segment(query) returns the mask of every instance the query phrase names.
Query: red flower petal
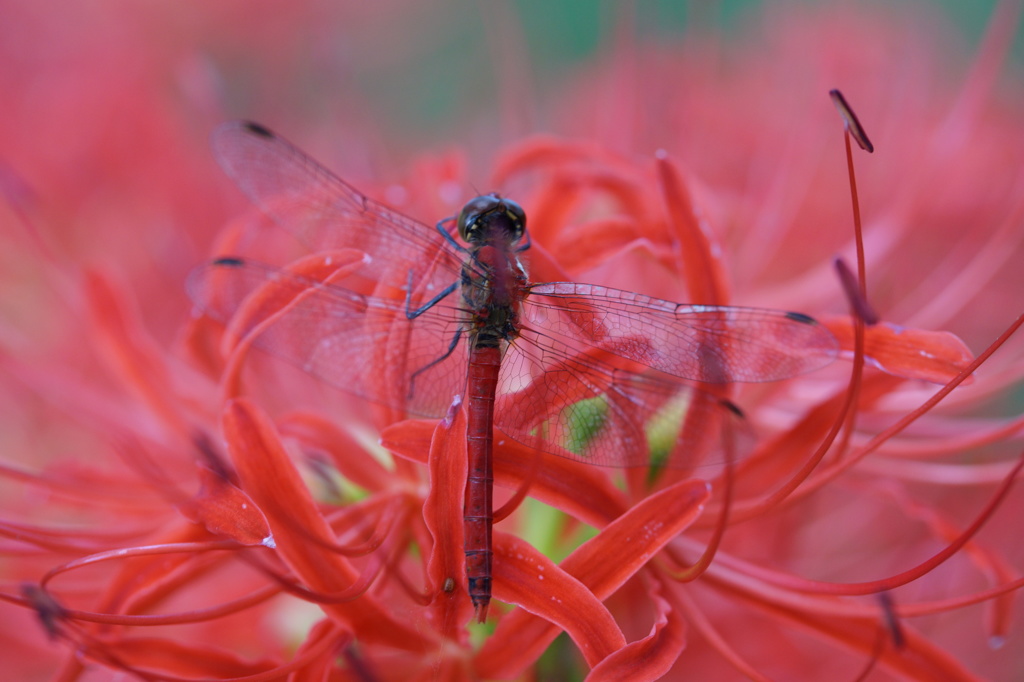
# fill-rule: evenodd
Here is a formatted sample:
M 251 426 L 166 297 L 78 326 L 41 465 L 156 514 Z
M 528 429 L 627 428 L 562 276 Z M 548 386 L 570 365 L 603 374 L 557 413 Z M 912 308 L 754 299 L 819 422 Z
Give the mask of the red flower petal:
M 683 269 L 691 303 L 723 305 L 729 302 L 729 290 L 721 260 L 715 255 L 718 251 L 712 243 L 709 231 L 704 227 L 694 211 L 693 203 L 689 190 L 675 165 L 666 156 L 658 158 L 657 168 L 667 208 L 670 228 L 680 242 L 679 250 L 685 262 Z
M 627 644 L 625 639 L 610 613 L 595 594 L 582 583 L 539 552 L 525 541 L 505 533 L 494 533 L 495 554 L 493 591 L 495 598 L 521 606 L 532 619 L 539 616 L 552 631 L 563 630 L 573 639 L 589 665 L 593 666 Z M 485 677 L 494 676 L 486 672 Z
M 437 426 L 437 420 L 407 420 L 390 425 L 382 430 L 380 441 L 383 447 L 394 454 L 416 463 L 427 464 L 435 430 Z
M 230 678 L 258 675 L 274 669 L 278 663 L 268 660 L 247 661 L 232 652 L 194 644 L 188 644 L 169 639 L 159 639 L 151 637 L 122 637 L 109 641 L 102 641 L 90 652 L 102 660 L 109 660 L 118 667 L 126 667 L 139 670 L 167 674 L 179 678 L 207 677 Z
M 199 472 L 201 487 L 199 492 L 195 498 L 184 503 L 180 506 L 183 513 L 190 519 L 202 524 L 213 534 L 228 537 L 244 545 L 260 545 L 273 546 L 273 540 L 267 519 L 249 496 L 219 475 L 205 467 L 200 467 Z
M 267 515 L 280 556 L 311 589 L 324 593 L 341 592 L 359 579 L 358 573 L 346 559 L 327 548 L 336 540 L 333 532 L 321 514 L 279 439 L 272 424 L 255 405 L 242 398 L 229 402 L 223 417 L 223 427 L 229 450 L 245 489 Z M 351 602 L 322 605 L 323 610 L 343 627 L 359 634 L 360 638 L 369 643 L 380 643 L 407 650 L 429 650 L 432 645 L 420 632 L 393 618 L 368 594 Z
M 604 600 L 641 568 L 674 537 L 698 517 L 709 494 L 707 483 L 697 480 L 690 480 L 675 484 L 643 500 L 570 555 L 559 567 L 568 574 L 575 576 L 599 599 Z M 513 611 L 500 622 L 493 638 L 482 647 L 476 659 L 479 670 L 484 677 L 515 676 L 538 657 L 559 632 L 555 626 L 525 611 Z M 560 595 L 534 581 L 533 590 L 545 592 L 549 599 L 560 599 Z M 500 578 L 495 581 L 495 595 L 505 600 Z
M 430 588 L 435 595 L 435 616 L 445 637 L 456 638 L 456 633 L 472 616 L 473 608 L 468 597 L 466 582 L 465 557 L 463 545 L 463 513 L 468 464 L 466 445 L 466 422 L 464 409 L 458 408 L 452 418 L 437 423 L 429 450 L 430 489 L 423 507 L 424 521 L 434 540 L 427 565 Z
M 530 495 L 582 521 L 601 528 L 623 513 L 627 507 L 624 495 L 614 485 L 604 469 L 534 450 L 495 431 L 494 466 L 495 482 L 503 487 L 515 490 L 526 478 L 531 478 Z M 431 435 L 437 422 L 428 420 L 409 420 L 391 425 L 383 431 L 381 439 L 382 446 L 399 456 L 415 462 L 424 462 L 424 453 L 431 451 Z M 537 472 L 533 472 L 535 457 L 543 458 Z
M 173 384 L 162 353 L 138 322 L 136 313 L 125 294 L 100 273 L 91 271 L 85 273 L 85 291 L 90 313 L 109 360 L 129 389 L 145 403 L 151 411 L 182 435 L 189 431 L 174 395 L 169 389 Z
M 865 353 L 867 360 L 880 369 L 892 375 L 910 379 L 918 379 L 943 384 L 956 377 L 973 359 L 972 353 L 958 337 L 948 332 L 922 330 L 902 327 L 885 322 L 865 327 Z M 823 322 L 838 337 L 842 350 L 852 352 L 854 348 L 853 328 L 849 317 L 832 317 Z
M 237 338 L 243 338 L 256 326 L 290 306 L 300 299 L 306 290 L 296 286 L 295 280 L 284 278 L 269 278 L 248 296 L 229 325 L 232 335 Z M 364 265 L 365 254 L 352 248 L 314 254 L 289 263 L 282 271 L 307 279 L 311 282 L 326 283 L 347 277 Z M 214 272 L 211 276 L 211 287 L 216 280 Z
M 588 682 L 628 680 L 637 681 L 659 679 L 669 671 L 685 647 L 685 623 L 676 609 L 661 597 L 652 594 L 658 613 L 658 617 L 649 636 L 631 643 L 615 652 L 595 666 L 587 678 Z
M 307 412 L 299 412 L 282 416 L 278 422 L 281 434 L 298 438 L 304 445 L 327 453 L 340 474 L 365 490 L 376 491 L 387 489 L 392 483 L 393 477 L 378 460 L 368 454 L 365 449 L 350 432 L 338 427 L 335 423 L 321 416 Z
M 606 262 L 610 256 L 624 249 L 638 238 L 637 226 L 634 221 L 623 217 L 615 216 L 566 225 L 558 234 L 558 241 L 552 248 L 552 253 L 557 253 L 562 266 L 571 271 L 578 272 L 590 270 Z
M 251 344 L 261 330 L 302 302 L 311 291 L 313 282 L 328 283 L 345 278 L 363 266 L 365 254 L 353 248 L 320 253 L 302 258 L 289 264 L 284 271 L 309 280 L 311 287 L 306 287 L 297 280 L 284 277 L 269 278 L 258 288 L 247 295 L 228 324 L 223 339 L 224 346 L 223 353 L 231 356 L 223 378 L 225 395 L 234 397 L 241 394 L 241 371 Z M 216 292 L 217 284 L 217 271 L 212 271 L 207 286 Z M 208 304 L 215 310 L 218 305 L 212 297 Z M 237 295 L 230 287 L 224 287 L 226 294 Z M 234 307 L 229 304 L 225 309 Z
M 530 496 L 546 503 L 582 521 L 600 528 L 606 525 L 621 515 L 628 507 L 625 496 L 614 484 L 606 469 L 537 451 L 506 437 L 496 439 L 495 456 L 495 481 L 504 487 L 517 488 L 524 480 L 531 479 Z M 534 473 L 536 456 L 542 458 L 538 470 Z

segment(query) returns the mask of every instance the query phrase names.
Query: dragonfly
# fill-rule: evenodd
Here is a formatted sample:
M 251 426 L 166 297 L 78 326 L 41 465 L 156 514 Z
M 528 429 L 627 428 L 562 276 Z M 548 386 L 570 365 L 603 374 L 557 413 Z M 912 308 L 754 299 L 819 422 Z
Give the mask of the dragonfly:
M 479 622 L 484 622 L 491 598 L 493 442 L 494 429 L 534 449 L 605 467 L 693 466 L 705 428 L 727 404 L 707 389 L 733 383 L 781 380 L 817 369 L 834 360 L 839 347 L 833 334 L 806 314 L 776 310 L 678 303 L 603 286 L 570 282 L 531 283 L 523 259 L 530 246 L 526 213 L 517 202 L 493 192 L 467 202 L 457 217 L 442 219 L 432 228 L 360 193 L 282 137 L 255 122 L 237 121 L 224 124 L 213 134 L 213 149 L 222 167 L 254 204 L 313 253 L 352 248 L 365 255 L 353 279 L 326 280 L 240 256 L 223 256 L 192 272 L 187 288 L 200 310 L 227 323 L 256 291 L 271 285 L 293 299 L 285 312 L 259 330 L 253 344 L 346 391 L 410 415 L 442 418 L 456 397 L 465 396 L 469 466 L 464 501 L 466 585 Z

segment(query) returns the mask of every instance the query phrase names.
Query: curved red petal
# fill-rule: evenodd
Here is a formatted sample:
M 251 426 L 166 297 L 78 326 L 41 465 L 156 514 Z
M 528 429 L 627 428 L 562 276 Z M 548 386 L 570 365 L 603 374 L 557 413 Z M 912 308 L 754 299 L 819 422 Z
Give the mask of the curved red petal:
M 88 270 L 85 274 L 85 291 L 90 313 L 99 338 L 111 364 L 131 391 L 145 402 L 149 409 L 180 434 L 187 434 L 189 430 L 175 396 L 170 389 L 174 384 L 163 354 L 141 325 L 127 295 L 100 273 Z
M 340 592 L 359 580 L 359 574 L 346 559 L 327 548 L 336 540 L 333 532 L 320 512 L 279 439 L 272 423 L 255 405 L 243 398 L 228 403 L 223 416 L 223 428 L 229 451 L 237 469 L 244 488 L 267 515 L 280 556 L 311 589 L 325 593 Z M 365 595 L 351 602 L 320 605 L 325 612 L 344 627 L 358 633 L 363 640 L 409 650 L 429 650 L 432 645 L 420 632 L 397 620 L 371 597 Z
M 957 336 L 949 332 L 923 330 L 903 327 L 885 322 L 865 327 L 865 356 L 870 363 L 889 374 L 910 379 L 917 379 L 943 384 L 956 377 L 975 357 Z M 823 322 L 839 340 L 841 349 L 850 352 L 854 350 L 853 328 L 849 317 L 832 317 Z
M 679 250 L 685 262 L 683 269 L 691 303 L 723 305 L 729 302 L 729 291 L 722 261 L 715 255 L 721 251 L 711 240 L 710 233 L 701 223 L 695 212 L 690 192 L 676 166 L 665 155 L 657 159 L 657 169 L 666 205 L 670 228 L 680 243 Z
M 192 520 L 202 524 L 213 534 L 230 538 L 244 545 L 260 545 L 273 546 L 273 540 L 267 519 L 250 497 L 221 476 L 205 467 L 200 467 L 199 472 L 201 487 L 196 497 L 181 505 L 183 513 Z
M 625 645 L 625 639 L 610 613 L 597 596 L 581 582 L 540 553 L 528 543 L 514 536 L 503 533 L 494 533 L 495 555 L 493 593 L 500 600 L 518 605 L 533 618 L 541 618 L 550 628 L 563 630 L 572 638 L 589 665 L 594 665 Z M 484 677 L 492 677 L 492 673 L 485 673 Z
M 428 463 L 434 435 L 438 420 L 406 420 L 389 425 L 381 431 L 380 444 L 390 452 L 409 461 L 422 464 Z
M 679 613 L 666 601 L 657 595 L 652 595 L 658 615 L 650 636 L 630 643 L 625 647 L 615 652 L 595 666 L 587 678 L 587 682 L 614 682 L 620 680 L 643 681 L 660 679 L 669 671 L 686 646 L 685 629 L 685 622 Z
M 305 445 L 326 453 L 340 474 L 365 490 L 376 491 L 387 489 L 393 481 L 392 476 L 378 460 L 370 455 L 352 434 L 325 417 L 307 412 L 295 412 L 283 416 L 277 421 L 281 434 L 296 438 Z
M 424 521 L 434 540 L 427 564 L 429 582 L 434 595 L 435 617 L 441 625 L 440 630 L 449 638 L 463 638 L 460 630 L 471 618 L 473 609 L 467 594 L 465 560 L 463 545 L 463 510 L 468 464 L 466 448 L 466 420 L 464 410 L 459 408 L 452 419 L 437 422 L 429 449 L 430 489 L 423 506 Z
M 704 481 L 691 480 L 677 483 L 643 500 L 574 552 L 561 563 L 560 569 L 577 578 L 599 599 L 604 600 L 641 568 L 674 537 L 698 517 L 710 493 Z M 559 632 L 556 627 L 526 611 L 514 611 L 506 616 L 499 624 L 492 639 L 482 647 L 476 659 L 481 674 L 486 677 L 515 676 L 538 657 Z M 533 589 L 547 589 L 549 598 L 560 597 L 545 584 L 542 588 L 536 581 Z M 494 593 L 501 594 L 497 580 Z
M 211 647 L 152 637 L 119 637 L 100 643 L 90 652 L 99 657 L 108 659 L 119 667 L 127 667 L 144 671 L 162 673 L 178 678 L 217 676 L 222 677 L 248 677 L 273 670 L 279 663 L 268 659 L 247 661 L 235 653 Z

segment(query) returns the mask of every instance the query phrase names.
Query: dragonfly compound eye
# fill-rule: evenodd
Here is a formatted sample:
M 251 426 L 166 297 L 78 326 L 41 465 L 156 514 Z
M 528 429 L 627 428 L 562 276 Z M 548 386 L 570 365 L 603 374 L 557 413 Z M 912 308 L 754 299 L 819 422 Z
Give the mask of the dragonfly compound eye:
M 509 199 L 503 199 L 502 202 L 511 225 L 511 234 L 513 242 L 520 240 L 525 232 L 526 226 L 526 214 L 522 207 L 516 202 Z
M 458 218 L 457 225 L 460 237 L 467 242 L 478 241 L 485 226 L 481 219 L 501 204 L 501 200 L 497 197 L 489 194 L 476 197 L 465 204 Z
M 460 237 L 467 242 L 478 242 L 498 238 L 498 234 L 513 243 L 519 240 L 525 232 L 525 213 L 519 204 L 508 199 L 503 199 L 495 193 L 476 197 L 465 205 L 458 218 L 457 225 Z

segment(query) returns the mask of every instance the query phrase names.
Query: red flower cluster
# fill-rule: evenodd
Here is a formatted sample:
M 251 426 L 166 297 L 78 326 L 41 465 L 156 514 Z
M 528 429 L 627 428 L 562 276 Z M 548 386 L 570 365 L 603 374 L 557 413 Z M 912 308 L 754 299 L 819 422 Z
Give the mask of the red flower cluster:
M 102 680 L 120 670 L 141 679 L 515 679 L 590 675 L 590 679 L 957 679 L 1010 678 L 1024 665 L 1011 627 L 1024 559 L 1015 524 L 1024 500 L 1011 486 L 1022 461 L 1020 407 L 1006 398 L 1024 378 L 1016 331 L 1022 273 L 1008 266 L 1021 252 L 1023 138 L 1020 94 L 996 88 L 1015 17 L 1009 3 L 997 15 L 961 88 L 935 75 L 951 69 L 931 39 L 897 30 L 903 19 L 838 11 L 772 15 L 734 47 L 692 35 L 680 48 L 619 42 L 608 63 L 581 74 L 547 112 L 560 135 L 529 136 L 502 147 L 487 183 L 517 199 L 529 212 L 531 280 L 592 282 L 673 300 L 798 310 L 821 319 L 839 339 L 843 359 L 824 370 L 785 381 L 728 387 L 746 417 L 723 428 L 687 422 L 719 457 L 716 465 L 662 472 L 604 469 L 533 451 L 495 434 L 495 496 L 513 510 L 495 526 L 494 599 L 487 625 L 475 627 L 465 585 L 462 522 L 466 467 L 465 415 L 456 406 L 443 421 L 419 421 L 320 386 L 314 378 L 250 349 L 253 335 L 289 307 L 271 296 L 247 300 L 227 326 L 189 310 L 182 285 L 215 224 L 228 221 L 210 188 L 219 186 L 197 122 L 222 116 L 179 113 L 154 82 L 173 74 L 196 112 L 217 101 L 196 49 L 241 16 L 191 16 L 194 42 L 150 47 L 128 30 L 139 17 L 88 15 L 105 23 L 104 44 L 60 43 L 80 50 L 79 67 L 118 76 L 83 81 L 70 72 L 73 57 L 14 48 L 34 77 L 4 76 L 27 101 L 6 115 L 24 134 L 0 133 L 4 292 L 0 302 L 0 399 L 4 445 L 0 459 L 0 653 L 12 679 Z M 402 182 L 364 189 L 429 224 L 455 211 L 472 184 L 461 154 L 421 160 Z M 271 220 L 253 211 L 223 228 L 213 253 L 255 252 L 316 280 L 359 269 L 359 252 L 295 253 Z M 837 274 L 832 258 L 858 263 L 838 118 L 825 94 L 842 86 L 877 145 L 876 157 L 857 157 L 867 275 Z M 253 41 L 280 42 L 275 25 L 256 19 L 246 25 Z M 25 35 L 51 35 L 33 9 L 20 7 Z M 315 15 L 279 15 L 281 25 L 316 24 Z M 53 122 L 37 112 L 77 112 Z M 49 68 L 46 92 L 32 85 Z

